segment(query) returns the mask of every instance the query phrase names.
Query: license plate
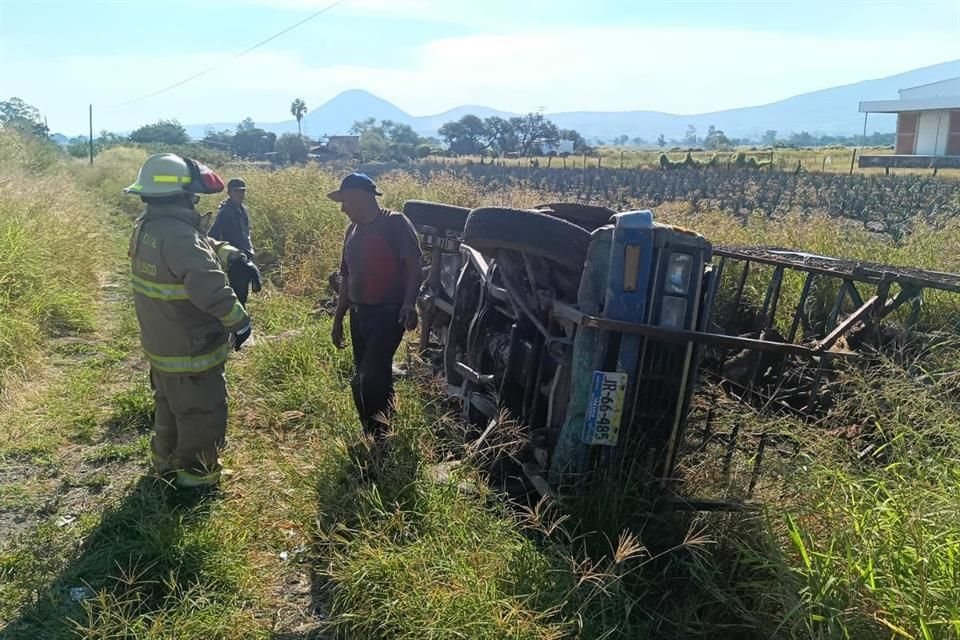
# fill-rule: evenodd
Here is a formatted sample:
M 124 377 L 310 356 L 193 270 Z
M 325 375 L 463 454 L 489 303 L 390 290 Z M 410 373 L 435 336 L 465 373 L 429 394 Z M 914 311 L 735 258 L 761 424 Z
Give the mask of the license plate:
M 585 444 L 613 446 L 617 444 L 628 377 L 626 372 L 614 372 L 594 371 L 582 438 Z

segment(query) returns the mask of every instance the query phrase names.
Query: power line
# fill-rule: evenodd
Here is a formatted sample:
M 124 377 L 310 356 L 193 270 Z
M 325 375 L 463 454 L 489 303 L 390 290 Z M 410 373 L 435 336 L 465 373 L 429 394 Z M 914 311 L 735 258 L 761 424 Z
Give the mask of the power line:
M 111 108 L 124 107 L 156 96 L 186 84 L 215 70 L 251 52 L 332 9 L 346 1 L 347 0 L 335 0 L 335 1 L 300 21 L 260 42 L 238 53 L 232 57 L 180 81 L 154 92 L 117 105 L 113 104 Z

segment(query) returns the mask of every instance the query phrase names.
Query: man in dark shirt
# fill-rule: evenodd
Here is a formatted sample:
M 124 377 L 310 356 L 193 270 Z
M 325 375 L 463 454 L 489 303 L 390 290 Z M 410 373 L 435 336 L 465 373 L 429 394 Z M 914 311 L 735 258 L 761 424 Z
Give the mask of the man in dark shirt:
M 351 221 L 345 235 L 340 271 L 341 275 L 340 293 L 331 336 L 337 348 L 345 348 L 343 321 L 348 309 L 350 313 L 350 333 L 356 372 L 351 384 L 354 399 L 365 433 L 379 440 L 385 436 L 393 393 L 393 358 L 406 330 L 414 330 L 418 323 L 416 302 L 422 280 L 421 251 L 416 232 L 404 214 L 380 208 L 376 197 L 380 195 L 374 182 L 365 174 L 351 174 L 342 180 L 340 189 L 327 195 L 332 200 L 341 203 L 341 209 Z
M 238 178 L 232 178 L 227 183 L 228 198 L 221 202 L 216 220 L 207 234 L 214 239 L 227 242 L 241 251 L 247 259 L 235 261 L 227 271 L 230 284 L 241 304 L 246 306 L 249 290 L 252 283 L 254 292 L 261 290 L 258 273 L 244 265 L 252 265 L 255 254 L 250 235 L 250 225 L 248 211 L 244 204 L 246 189 L 245 181 Z

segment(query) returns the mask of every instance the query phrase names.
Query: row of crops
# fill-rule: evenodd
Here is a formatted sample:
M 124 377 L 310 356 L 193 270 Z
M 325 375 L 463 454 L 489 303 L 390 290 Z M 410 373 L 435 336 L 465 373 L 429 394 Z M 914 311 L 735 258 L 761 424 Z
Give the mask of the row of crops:
M 910 224 L 918 218 L 934 226 L 960 214 L 960 180 L 924 175 L 865 176 L 824 173 L 794 173 L 745 169 L 704 167 L 694 170 L 619 169 L 591 168 L 576 171 L 538 168 L 466 165 L 455 168 L 419 165 L 414 170 L 425 176 L 438 171 L 453 172 L 471 177 L 491 189 L 523 182 L 536 189 L 557 194 L 570 201 L 653 207 L 666 202 L 687 201 L 695 210 L 720 209 L 743 215 L 759 212 L 772 218 L 789 212 L 818 213 L 860 221 L 867 227 L 898 237 L 909 230 Z

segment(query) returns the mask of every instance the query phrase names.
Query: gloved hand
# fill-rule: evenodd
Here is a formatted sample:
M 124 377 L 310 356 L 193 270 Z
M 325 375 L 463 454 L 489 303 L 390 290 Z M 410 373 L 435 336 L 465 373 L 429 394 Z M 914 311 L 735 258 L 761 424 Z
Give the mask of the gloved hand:
M 262 276 L 260 270 L 256 265 L 246 254 L 241 252 L 235 260 L 236 263 L 240 264 L 242 268 L 246 270 L 250 279 L 251 289 L 255 293 L 260 291 L 262 287 Z
M 252 334 L 252 324 L 248 321 L 244 326 L 232 333 L 234 347 L 235 351 L 239 351 L 244 342 L 248 340 Z

